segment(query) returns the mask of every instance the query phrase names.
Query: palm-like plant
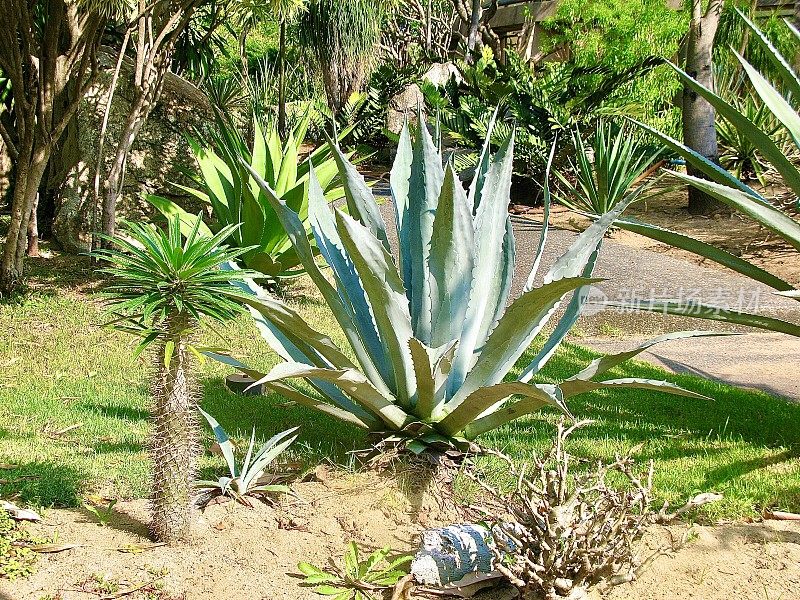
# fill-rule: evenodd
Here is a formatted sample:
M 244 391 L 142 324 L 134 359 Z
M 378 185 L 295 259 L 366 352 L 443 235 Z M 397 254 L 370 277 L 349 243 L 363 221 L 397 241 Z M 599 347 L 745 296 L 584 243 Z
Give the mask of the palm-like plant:
M 268 345 L 285 360 L 265 375 L 228 356 L 215 356 L 289 399 L 380 434 L 386 440 L 403 444 L 415 452 L 433 445 L 462 444 L 484 432 L 549 405 L 567 412 L 566 402 L 574 395 L 601 388 L 637 387 L 697 396 L 669 383 L 636 379 L 592 380 L 642 349 L 597 361 L 559 386 L 531 381 L 561 344 L 586 303 L 585 288 L 597 280 L 590 278 L 605 231 L 624 208 L 624 202 L 588 229 L 545 275 L 543 286 L 534 287 L 548 229 L 544 229 L 525 292 L 508 306 L 516 247 L 508 213 L 513 157 L 513 134 L 493 157 L 486 142 L 470 191 L 465 193 L 451 165 L 442 167 L 442 156 L 424 125 L 413 143 L 407 126 L 402 132 L 391 181 L 399 243 L 399 266 L 395 266 L 384 223 L 369 187 L 337 147 L 333 148 L 345 190 L 348 214 L 331 208 L 312 173 L 308 214 L 318 248 L 330 266 L 333 285 L 318 268 L 300 218 L 262 179 L 258 181 L 287 231 L 309 276 L 319 289 L 352 348 L 352 359 L 327 336 L 310 328 L 297 312 L 253 283 L 239 284 L 253 294 L 246 301 Z M 574 293 L 568 308 L 533 360 L 511 381 L 506 376 L 544 327 L 564 297 Z M 293 386 L 292 381 L 303 378 L 314 391 Z
M 748 83 L 746 75 L 727 61 L 720 61 L 717 66 L 715 81 L 716 93 L 773 140 L 785 154 L 791 152 L 792 143 L 787 131 Z M 758 146 L 745 130 L 738 128 L 726 119 L 719 119 L 716 125 L 721 164 L 738 178 L 744 180 L 756 180 L 764 186 L 767 182 L 767 176 L 772 169 L 771 164 L 762 157 Z
M 278 74 L 278 119 L 277 128 L 282 139 L 286 136 L 286 31 L 287 25 L 305 6 L 307 0 L 242 0 L 238 3 L 236 12 L 240 23 L 239 43 L 244 72 L 241 75 L 246 79 L 248 75 L 247 71 L 248 67 L 246 59 L 246 39 L 251 29 L 266 18 L 272 18 L 277 20 L 279 25 Z
M 179 219 L 172 219 L 166 232 L 147 224 L 126 223 L 125 237 L 108 238 L 116 247 L 98 250 L 96 256 L 111 265 L 101 270 L 113 278 L 105 290 L 106 303 L 111 306 L 115 315 L 112 326 L 143 338 L 136 353 L 154 344 L 154 373 L 151 389 L 153 430 L 149 446 L 152 463 L 151 532 L 158 541 L 174 542 L 186 539 L 190 533 L 192 492 L 199 446 L 197 436 L 197 399 L 192 373 L 192 355 L 199 352 L 192 345 L 192 333 L 203 319 L 226 321 L 242 310 L 229 281 L 247 275 L 246 271 L 231 273 L 220 271 L 219 266 L 242 255 L 248 249 L 224 247 L 223 242 L 238 226 L 232 225 L 209 237 L 201 236 L 197 224 L 182 241 Z
M 299 153 L 312 116 L 311 107 L 290 133 L 286 142 L 282 143 L 275 124 L 264 130 L 256 118 L 253 123 L 254 139 L 252 149 L 248 147 L 242 135 L 235 126 L 218 115 L 217 120 L 218 133 L 201 142 L 190 138 L 190 143 L 199 167 L 201 189 L 178 187 L 210 205 L 214 220 L 210 228 L 198 216 L 187 213 L 171 200 L 159 196 L 147 195 L 147 200 L 165 215 L 179 217 L 185 234 L 197 228 L 200 236 L 212 237 L 215 231 L 228 230 L 227 244 L 248 250 L 241 257 L 247 267 L 258 271 L 271 282 L 303 274 L 299 259 L 273 208 L 258 184 L 256 176 L 266 182 L 283 201 L 307 221 L 310 165 L 315 167 L 321 185 L 330 200 L 341 198 L 343 192 L 337 181 L 336 164 L 326 146 L 322 146 L 301 161 Z M 305 224 L 310 237 L 310 226 Z M 242 227 L 229 227 L 240 223 Z
M 312 51 L 321 71 L 329 105 L 335 116 L 353 93 L 364 83 L 368 67 L 373 58 L 381 36 L 383 19 L 396 0 L 310 0 L 301 16 L 299 31 L 302 43 Z
M 654 149 L 631 136 L 625 128 L 618 128 L 615 132 L 610 123 L 601 122 L 596 127 L 590 153 L 578 129 L 572 134 L 576 153 L 576 162 L 570 161 L 571 170 L 574 175 L 574 182 L 568 174 L 556 171 L 563 188 L 557 197 L 558 201 L 573 210 L 594 214 L 605 214 L 623 200 L 628 204 L 640 198 L 652 184 L 650 180 L 637 185 L 639 180 L 658 158 L 661 153 L 661 148 Z

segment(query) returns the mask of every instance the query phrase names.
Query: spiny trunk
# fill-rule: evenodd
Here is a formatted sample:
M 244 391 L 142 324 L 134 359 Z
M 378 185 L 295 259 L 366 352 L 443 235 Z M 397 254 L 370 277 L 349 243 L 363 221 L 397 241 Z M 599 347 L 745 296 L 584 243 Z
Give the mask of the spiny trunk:
M 166 326 L 168 333 L 159 345 L 155 359 L 156 376 L 152 391 L 152 408 L 153 430 L 150 448 L 153 475 L 150 531 L 156 540 L 171 543 L 187 540 L 190 536 L 193 507 L 193 494 L 192 485 L 196 477 L 197 461 L 199 453 L 197 407 L 196 395 L 191 377 L 190 353 L 187 336 L 190 320 L 184 315 L 179 314 L 168 319 Z M 170 342 L 175 346 L 169 361 L 165 361 L 165 349 Z
M 719 21 L 721 5 L 717 8 L 710 6 L 704 16 L 701 12 L 699 0 L 693 0 L 693 15 L 688 36 L 685 71 L 706 88 L 713 90 L 714 86 L 712 55 L 714 40 Z M 691 89 L 684 86 L 682 122 L 684 144 L 712 162 L 719 163 L 719 158 L 715 122 L 716 114 L 713 106 Z M 724 206 L 707 194 L 689 185 L 689 210 L 690 214 L 708 215 L 721 210 Z M 702 178 L 702 174 L 689 164 L 686 171 L 691 175 Z

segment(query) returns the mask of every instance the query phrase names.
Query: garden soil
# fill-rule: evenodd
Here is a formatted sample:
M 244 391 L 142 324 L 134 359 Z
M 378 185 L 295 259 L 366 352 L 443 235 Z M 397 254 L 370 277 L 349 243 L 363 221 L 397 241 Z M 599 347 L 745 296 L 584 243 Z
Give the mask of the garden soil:
M 145 501 L 118 502 L 108 523 L 101 526 L 90 512 L 83 509 L 53 509 L 45 511 L 43 522 L 32 527 L 38 534 L 56 539 L 58 544 L 76 544 L 72 549 L 40 556 L 34 574 L 26 580 L 0 581 L 0 600 L 81 600 L 97 598 L 127 598 L 133 600 L 269 600 L 322 598 L 299 584 L 297 563 L 303 560 L 324 567 L 331 556 L 340 559 L 345 544 L 353 539 L 364 549 L 389 545 L 397 551 L 410 551 L 422 529 L 452 522 L 457 516 L 440 508 L 434 497 L 420 492 L 420 473 L 410 472 L 388 477 L 371 474 L 352 474 L 320 468 L 311 480 L 294 486 L 299 498 L 287 498 L 275 506 L 258 503 L 251 508 L 229 502 L 210 506 L 199 517 L 195 540 L 182 547 L 151 547 L 146 534 L 147 505 Z M 659 557 L 636 583 L 615 588 L 608 597 L 612 600 L 676 600 L 694 598 L 706 600 L 795 600 L 800 597 L 800 522 L 770 521 L 695 527 L 696 536 L 674 555 Z M 681 536 L 687 525 L 651 528 L 640 545 L 644 555 Z M 479 600 L 507 600 L 514 597 L 513 589 L 494 589 L 481 593 Z

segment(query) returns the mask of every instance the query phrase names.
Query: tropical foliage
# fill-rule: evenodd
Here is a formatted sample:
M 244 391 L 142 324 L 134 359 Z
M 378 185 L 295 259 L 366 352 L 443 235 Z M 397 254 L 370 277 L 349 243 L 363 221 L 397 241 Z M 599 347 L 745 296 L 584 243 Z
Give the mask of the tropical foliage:
M 270 465 L 296 438 L 297 427 L 278 433 L 261 446 L 257 452 L 253 454 L 255 442 L 255 427 L 253 429 L 249 444 L 241 465 L 236 464 L 235 448 L 228 435 L 219 423 L 210 415 L 201 409 L 200 412 L 211 427 L 230 475 L 221 477 L 217 481 L 209 480 L 201 480 L 194 483 L 200 492 L 198 503 L 202 505 L 217 496 L 228 496 L 243 504 L 249 504 L 247 497 L 273 493 L 290 493 L 290 489 L 285 485 L 269 483 L 269 477 L 265 478 L 265 471 Z
M 548 65 L 536 72 L 511 50 L 506 54 L 504 62 L 499 62 L 488 47 L 484 47 L 480 56 L 473 65 L 458 61 L 459 77 L 452 77 L 444 86 L 438 87 L 426 81 L 421 86 L 428 109 L 437 115 L 443 137 L 457 148 L 456 164 L 459 171 L 475 167 L 483 142 L 490 130 L 493 147 L 498 148 L 509 135 L 513 126 L 516 130 L 514 174 L 537 183 L 543 180 L 549 148 L 559 140 L 559 132 L 581 124 L 594 123 L 607 99 L 625 82 L 650 70 L 658 62 L 647 59 L 618 73 L 606 68 L 587 68 L 566 64 Z M 560 160 L 562 152 L 560 146 L 555 158 Z M 570 137 L 562 135 L 561 146 Z M 491 119 L 496 109 L 497 120 Z
M 800 225 L 790 213 L 767 199 L 733 175 L 665 134 L 639 123 L 641 127 L 652 134 L 668 147 L 682 156 L 708 179 L 703 179 L 676 172 L 669 173 L 678 181 L 695 187 L 758 223 L 781 238 L 796 251 L 800 249 Z M 743 55 L 735 54 L 755 94 L 790 137 L 795 148 L 800 150 L 800 120 L 794 104 L 800 96 L 800 78 L 787 61 L 753 22 L 740 12 L 739 17 L 770 59 L 774 70 L 780 74 L 777 84 L 770 83 Z M 800 197 L 800 170 L 773 137 L 772 127 L 766 131 L 740 110 L 718 94 L 699 84 L 680 68 L 673 66 L 682 81 L 693 91 L 713 105 L 721 119 L 750 141 L 762 160 L 774 170 L 793 194 Z M 685 235 L 627 218 L 616 220 L 618 226 L 703 256 L 773 288 L 782 295 L 800 300 L 800 292 L 789 283 L 748 261 Z M 800 326 L 786 321 L 719 307 L 666 300 L 660 300 L 632 307 L 671 314 L 693 316 L 765 329 L 800 336 Z M 791 30 L 800 40 L 800 33 L 790 25 Z
M 243 136 L 235 126 L 218 115 L 217 119 L 218 133 L 210 134 L 205 141 L 189 140 L 199 168 L 199 189 L 177 186 L 210 206 L 213 218 L 211 225 L 206 225 L 199 216 L 187 213 L 171 200 L 153 195 L 147 196 L 148 201 L 166 216 L 176 215 L 180 218 L 182 230 L 186 233 L 197 227 L 198 235 L 208 237 L 219 231 L 227 231 L 226 243 L 246 250 L 241 259 L 245 266 L 258 271 L 272 282 L 304 273 L 298 256 L 258 181 L 262 180 L 294 211 L 299 214 L 309 236 L 310 230 L 307 219 L 310 167 L 314 164 L 317 180 L 331 202 L 344 194 L 337 182 L 336 164 L 325 145 L 301 159 L 301 149 L 312 115 L 309 107 L 304 116 L 289 134 L 288 139 L 283 144 L 274 123 L 264 130 L 257 119 L 253 120 L 253 146 L 248 149 Z
M 153 425 L 150 453 L 152 463 L 151 532 L 158 541 L 173 542 L 187 539 L 190 533 L 193 498 L 192 483 L 195 477 L 197 461 L 197 402 L 192 369 L 192 355 L 201 356 L 192 343 L 192 333 L 203 319 L 221 322 L 232 318 L 241 312 L 241 306 L 236 300 L 237 292 L 230 285 L 229 280 L 247 276 L 248 272 L 226 273 L 218 269 L 221 264 L 239 258 L 248 248 L 231 248 L 223 244 L 238 226 L 227 226 L 211 237 L 199 233 L 200 218 L 183 241 L 178 218 L 172 218 L 165 232 L 147 224 L 127 223 L 127 231 L 109 239 L 116 247 L 97 250 L 95 256 L 111 265 L 101 270 L 114 279 L 105 289 L 106 303 L 111 306 L 115 317 L 111 324 L 118 329 L 142 337 L 138 351 L 155 343 L 151 409 Z
M 597 125 L 590 149 L 585 143 L 580 131 L 576 129 L 573 134 L 576 161 L 569 160 L 570 172 L 555 171 L 562 186 L 556 199 L 573 210 L 596 214 L 604 214 L 623 201 L 628 205 L 640 198 L 651 187 L 652 181 L 643 177 L 662 153 L 661 148 L 649 147 L 638 138 L 634 137 L 627 128 L 614 128 L 611 124 L 600 121 Z
M 245 299 L 267 343 L 284 360 L 265 375 L 228 356 L 215 356 L 291 400 L 380 434 L 384 441 L 404 445 L 418 453 L 430 446 L 459 444 L 510 421 L 549 405 L 567 413 L 567 400 L 578 394 L 601 388 L 638 387 L 692 396 L 697 395 L 665 382 L 630 379 L 599 381 L 592 379 L 641 350 L 602 359 L 558 385 L 534 383 L 533 378 L 554 354 L 583 309 L 595 260 L 607 228 L 625 207 L 624 202 L 584 232 L 545 274 L 542 285 L 534 286 L 547 235 L 544 227 L 524 293 L 508 305 L 516 252 L 508 208 L 513 159 L 513 133 L 493 157 L 487 141 L 469 191 L 465 192 L 451 164 L 442 167 L 442 157 L 426 127 L 413 139 L 405 126 L 390 179 L 395 208 L 399 263 L 396 267 L 385 223 L 369 187 L 337 147 L 333 148 L 345 190 L 348 211 L 332 210 L 313 174 L 309 197 L 309 219 L 318 248 L 331 269 L 332 284 L 317 266 L 301 220 L 260 177 L 258 181 L 288 233 L 307 272 L 320 291 L 353 351 L 346 354 L 327 336 L 310 328 L 292 308 L 250 282 L 243 286 L 254 295 Z M 553 332 L 544 337 L 535 356 L 518 374 L 509 379 L 516 362 L 539 335 L 565 296 L 573 297 Z M 292 386 L 295 379 L 304 379 L 312 389 Z

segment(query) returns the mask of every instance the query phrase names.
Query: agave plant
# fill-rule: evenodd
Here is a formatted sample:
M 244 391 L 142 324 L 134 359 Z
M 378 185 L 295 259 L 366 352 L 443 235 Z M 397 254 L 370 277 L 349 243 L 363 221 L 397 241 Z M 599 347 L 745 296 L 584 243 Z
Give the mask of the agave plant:
M 773 140 L 787 156 L 791 151 L 792 143 L 788 133 L 781 123 L 750 86 L 744 73 L 730 65 L 725 61 L 721 61 L 718 66 L 715 79 L 716 93 Z M 766 185 L 768 176 L 772 170 L 771 164 L 762 157 L 757 145 L 746 131 L 735 126 L 728 119 L 719 119 L 716 125 L 721 164 L 738 178 L 744 180 L 757 180 L 761 185 Z
M 255 427 L 252 432 L 250 442 L 241 466 L 237 465 L 234 446 L 222 426 L 210 415 L 201 409 L 200 412 L 211 427 L 229 471 L 230 476 L 220 477 L 217 481 L 201 480 L 194 483 L 199 491 L 198 504 L 203 505 L 216 496 L 228 496 L 245 505 L 250 504 L 246 496 L 274 493 L 291 493 L 290 489 L 284 485 L 265 483 L 264 474 L 269 465 L 298 437 L 294 433 L 299 429 L 295 427 L 281 432 L 270 438 L 254 455 Z
M 216 356 L 288 398 L 367 429 L 418 452 L 436 444 L 460 444 L 505 423 L 550 405 L 568 413 L 566 402 L 575 395 L 601 388 L 640 387 L 691 396 L 697 395 L 665 382 L 636 379 L 592 380 L 616 364 L 638 353 L 640 349 L 596 362 L 560 385 L 533 383 L 533 378 L 558 348 L 585 305 L 587 287 L 598 280 L 590 278 L 605 231 L 625 207 L 625 201 L 590 227 L 546 273 L 542 285 L 534 287 L 547 235 L 545 224 L 525 292 L 507 306 L 514 271 L 515 245 L 508 209 L 513 159 L 513 134 L 493 157 L 486 142 L 469 192 L 463 189 L 451 165 L 443 167 L 441 154 L 424 125 L 414 141 L 405 126 L 390 177 L 399 242 L 397 267 L 388 240 L 387 229 L 371 191 L 346 157 L 332 144 L 345 190 L 347 213 L 331 208 L 312 173 L 308 216 L 319 249 L 331 268 L 332 284 L 316 264 L 300 218 L 260 177 L 259 182 L 287 231 L 302 262 L 350 344 L 352 353 L 341 351 L 329 337 L 308 327 L 301 315 L 253 283 L 246 284 L 253 296 L 244 299 L 269 345 L 284 360 L 265 375 L 228 356 Z M 557 326 L 517 377 L 508 379 L 516 362 L 537 338 L 565 296 L 573 296 Z M 293 386 L 295 379 L 304 379 L 312 389 Z
M 557 197 L 558 201 L 572 210 L 594 214 L 605 214 L 624 199 L 629 203 L 641 198 L 652 185 L 652 180 L 639 181 L 653 165 L 663 150 L 659 147 L 654 149 L 634 137 L 624 128 L 618 128 L 615 132 L 611 124 L 600 121 L 596 128 L 590 153 L 579 130 L 572 135 L 577 162 L 570 161 L 571 170 L 574 174 L 574 179 L 565 173 L 556 170 L 556 175 L 563 186 Z
M 176 186 L 210 205 L 214 221 L 211 228 L 201 222 L 198 229 L 202 235 L 209 236 L 227 226 L 242 223 L 225 242 L 248 250 L 241 259 L 247 267 L 258 271 L 272 281 L 293 277 L 303 273 L 298 257 L 274 210 L 257 183 L 256 176 L 265 182 L 290 207 L 301 216 L 310 235 L 307 219 L 309 173 L 313 163 L 320 185 L 330 201 L 342 197 L 342 188 L 336 184 L 337 168 L 326 146 L 320 147 L 302 161 L 299 152 L 312 116 L 311 107 L 290 133 L 286 142 L 282 145 L 276 126 L 272 125 L 265 132 L 257 119 L 253 120 L 253 148 L 249 149 L 237 128 L 217 113 L 217 132 L 204 142 L 193 139 L 189 141 L 200 171 L 201 189 Z M 193 230 L 199 217 L 188 213 L 171 200 L 149 194 L 146 199 L 166 216 L 180 216 L 183 232 Z
M 669 173 L 679 181 L 697 188 L 758 223 L 781 238 L 795 250 L 800 251 L 800 223 L 788 213 L 766 199 L 731 173 L 663 133 L 634 121 L 696 167 L 708 180 L 676 172 Z M 741 12 L 736 9 L 744 23 L 772 63 L 779 79 L 777 84 L 771 83 L 741 55 L 735 54 L 755 93 L 784 129 L 796 150 L 800 150 L 800 117 L 792 104 L 800 97 L 800 77 L 759 28 Z M 777 144 L 770 131 L 765 131 L 738 109 L 715 92 L 701 85 L 686 73 L 674 65 L 672 67 L 687 86 L 714 106 L 719 116 L 753 144 L 761 158 L 772 167 L 793 194 L 800 197 L 800 171 L 792 159 L 796 152 L 787 153 L 779 140 Z M 616 221 L 617 226 L 705 257 L 775 289 L 781 295 L 800 300 L 800 291 L 786 281 L 746 260 L 682 234 L 628 218 L 621 218 Z M 693 316 L 800 336 L 800 325 L 783 320 L 719 307 L 668 300 L 661 300 L 627 307 L 683 316 Z M 800 41 L 800 34 L 787 20 L 787 25 Z
M 202 356 L 192 343 L 193 333 L 204 319 L 221 322 L 233 318 L 241 312 L 237 291 L 230 286 L 229 279 L 255 274 L 246 270 L 231 274 L 220 271 L 219 265 L 237 259 L 247 248 L 231 248 L 223 244 L 237 226 L 227 226 L 211 237 L 201 237 L 196 223 L 183 242 L 178 219 L 173 218 L 166 232 L 147 224 L 127 223 L 125 234 L 109 239 L 115 247 L 98 250 L 95 255 L 111 265 L 102 271 L 114 278 L 105 289 L 106 302 L 114 308 L 115 320 L 111 323 L 118 329 L 142 337 L 137 352 L 155 345 L 153 379 L 151 388 L 153 429 L 150 450 L 152 463 L 151 532 L 159 541 L 172 542 L 186 539 L 191 532 L 192 484 L 196 473 L 197 455 L 197 398 L 192 366 L 194 356 Z

